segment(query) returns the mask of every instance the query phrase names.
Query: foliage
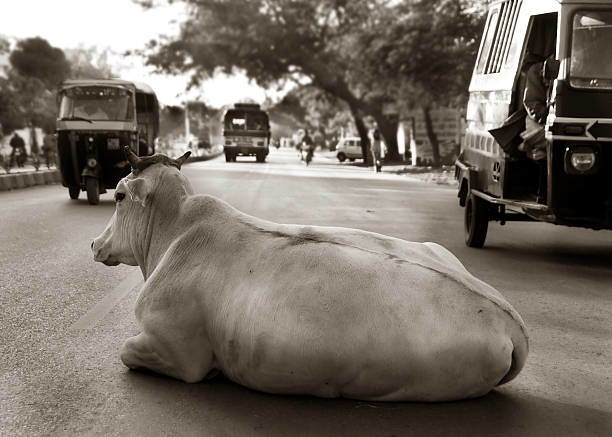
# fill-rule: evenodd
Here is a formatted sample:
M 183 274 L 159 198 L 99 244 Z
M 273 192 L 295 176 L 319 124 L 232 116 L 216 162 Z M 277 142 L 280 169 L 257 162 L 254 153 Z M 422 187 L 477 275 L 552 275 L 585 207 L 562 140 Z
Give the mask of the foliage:
M 77 79 L 107 79 L 115 76 L 108 59 L 109 53 L 107 49 L 100 52 L 94 47 L 87 48 L 85 47 L 81 47 L 74 49 L 69 49 L 65 50 L 66 56 L 71 66 L 70 78 Z
M 372 18 L 378 10 L 396 2 L 389 0 L 255 0 L 247 2 L 240 0 L 213 0 L 205 2 L 185 0 L 190 6 L 191 14 L 183 24 L 180 37 L 173 40 L 163 39 L 161 44 L 153 43 L 150 47 L 148 61 L 162 71 L 172 73 L 193 72 L 193 82 L 198 82 L 219 70 L 227 72 L 240 69 L 262 86 L 281 85 L 288 80 L 307 83 L 346 103 L 362 136 L 366 139 L 366 129 L 361 118 L 371 113 L 381 123 L 383 99 L 373 91 L 372 83 L 365 83 L 355 71 L 361 55 L 352 48 L 358 34 L 372 28 L 375 23 Z
M 439 104 L 459 104 L 465 96 L 482 25 L 484 1 L 480 0 L 308 0 L 211 0 L 204 2 L 196 0 L 184 0 L 190 7 L 190 15 L 183 24 L 180 37 L 173 40 L 165 38 L 160 44 L 151 43 L 148 61 L 164 72 L 192 72 L 194 83 L 210 76 L 218 69 L 228 72 L 239 68 L 264 87 L 288 80 L 311 84 L 324 96 L 343 101 L 353 117 L 358 132 L 365 141 L 366 128 L 362 118 L 369 115 L 377 122 L 393 159 L 397 153 L 396 137 L 397 120 L 385 116 L 383 108 L 390 103 L 407 102 L 409 106 Z M 140 3 L 150 7 L 157 3 L 146 0 Z M 311 123 L 319 125 L 320 121 L 312 119 Z
M 64 53 L 61 49 L 53 47 L 45 40 L 39 37 L 35 37 L 19 41 L 15 50 L 11 52 L 9 59 L 13 68 L 20 76 L 40 80 L 46 89 L 52 89 L 68 76 L 70 71 L 70 65 L 67 60 Z

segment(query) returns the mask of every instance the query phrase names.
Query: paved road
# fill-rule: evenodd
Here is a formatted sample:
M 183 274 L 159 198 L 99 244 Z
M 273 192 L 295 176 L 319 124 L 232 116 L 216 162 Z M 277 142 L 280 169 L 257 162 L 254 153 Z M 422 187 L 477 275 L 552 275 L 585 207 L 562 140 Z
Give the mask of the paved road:
M 228 164 L 219 159 L 187 165 L 183 170 L 198 191 L 219 196 L 247 213 L 275 221 L 355 227 L 417 241 L 436 241 L 451 249 L 474 274 L 496 286 L 519 311 L 529 326 L 531 353 L 519 378 L 478 400 L 440 404 L 363 402 L 269 395 L 250 391 L 221 378 L 193 386 L 153 375 L 127 371 L 117 356 L 123 340 L 137 332 L 133 311 L 140 279 L 138 269 L 125 266 L 110 268 L 92 261 L 89 243 L 100 232 L 113 212 L 112 195 L 105 194 L 99 206 L 89 206 L 85 200 L 69 201 L 67 191 L 59 186 L 39 186 L 0 195 L 0 436 L 53 435 L 279 435 L 377 435 L 501 435 L 602 436 L 612 433 L 612 232 L 575 229 L 535 223 L 492 224 L 485 250 L 469 249 L 462 242 L 462 209 L 458 207 L 453 187 L 429 185 L 398 176 L 377 175 L 360 168 L 317 157 L 310 168 L 300 166 L 294 151 L 274 151 L 265 165 L 247 158 Z

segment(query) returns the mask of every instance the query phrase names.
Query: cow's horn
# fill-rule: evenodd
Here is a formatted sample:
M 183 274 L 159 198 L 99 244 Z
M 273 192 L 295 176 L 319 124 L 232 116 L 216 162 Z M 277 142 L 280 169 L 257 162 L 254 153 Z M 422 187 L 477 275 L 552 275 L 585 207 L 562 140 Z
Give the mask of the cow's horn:
M 177 164 L 179 169 L 180 169 L 182 165 L 187 159 L 190 156 L 191 152 L 192 151 L 187 151 L 185 154 L 180 157 L 175 159 L 175 161 Z
M 129 146 L 125 146 L 124 149 L 127 158 L 133 170 L 134 169 L 135 170 L 139 168 L 140 161 L 141 161 L 139 157 L 135 154 L 132 151 Z

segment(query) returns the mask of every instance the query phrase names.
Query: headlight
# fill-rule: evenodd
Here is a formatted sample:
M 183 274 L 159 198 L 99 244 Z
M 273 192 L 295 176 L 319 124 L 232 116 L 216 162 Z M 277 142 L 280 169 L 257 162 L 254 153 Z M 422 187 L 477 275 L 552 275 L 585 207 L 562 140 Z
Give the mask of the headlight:
M 590 170 L 594 166 L 596 157 L 594 152 L 587 153 L 571 153 L 571 163 L 573 167 L 577 170 L 582 172 Z
M 87 161 L 87 165 L 90 167 L 94 168 L 97 164 L 97 160 L 94 158 L 89 158 Z
M 565 155 L 565 172 L 569 174 L 589 174 L 593 173 L 597 170 L 598 160 L 598 149 L 590 146 L 571 146 L 566 148 Z

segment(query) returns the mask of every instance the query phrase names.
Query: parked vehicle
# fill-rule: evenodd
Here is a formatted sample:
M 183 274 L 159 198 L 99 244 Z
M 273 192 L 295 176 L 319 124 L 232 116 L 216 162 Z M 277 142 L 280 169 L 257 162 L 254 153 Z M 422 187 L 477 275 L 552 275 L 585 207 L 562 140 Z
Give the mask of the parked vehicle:
M 119 80 L 67 80 L 62 83 L 57 91 L 58 117 L 56 125 L 58 148 L 58 162 L 61 172 L 63 185 L 68 188 L 70 197 L 76 200 L 82 190 L 86 191 L 89 204 L 99 204 L 99 194 L 106 192 L 106 188 L 115 188 L 118 181 L 130 173 L 130 166 L 124 154 L 123 147 L 127 145 L 139 156 L 154 154 L 155 142 L 159 128 L 159 106 L 155 93 L 148 85 Z
M 465 207 L 465 242 L 470 247 L 483 247 L 490 221 L 508 222 L 534 220 L 569 226 L 597 229 L 612 229 L 612 68 L 612 52 L 609 45 L 612 40 L 612 5 L 609 0 L 505 0 L 493 2 L 489 7 L 488 17 L 470 86 L 467 113 L 467 126 L 461 152 L 456 164 L 456 176 L 459 182 L 459 204 Z M 522 120 L 514 116 L 522 108 L 525 91 L 525 71 L 529 65 L 529 57 L 544 45 L 550 45 L 553 55 L 544 63 L 543 74 L 551 84 L 548 100 L 548 115 L 545 121 L 545 159 L 539 164 L 521 153 L 519 129 L 513 130 L 514 123 Z M 538 198 L 538 186 L 543 189 L 544 196 Z M 502 125 L 510 130 L 495 130 Z
M 255 156 L 257 162 L 263 163 L 269 153 L 269 147 L 271 134 L 268 115 L 258 104 L 242 103 L 237 103 L 224 114 L 223 123 L 224 126 L 223 135 L 225 139 L 224 148 L 224 153 L 226 158 L 226 162 L 236 161 L 237 155 L 246 156 Z
M 340 162 L 344 162 L 347 159 L 352 162 L 356 159 L 363 159 L 363 155 L 361 145 L 361 139 L 358 137 L 345 137 L 340 139 L 336 147 L 336 154 L 337 158 Z

